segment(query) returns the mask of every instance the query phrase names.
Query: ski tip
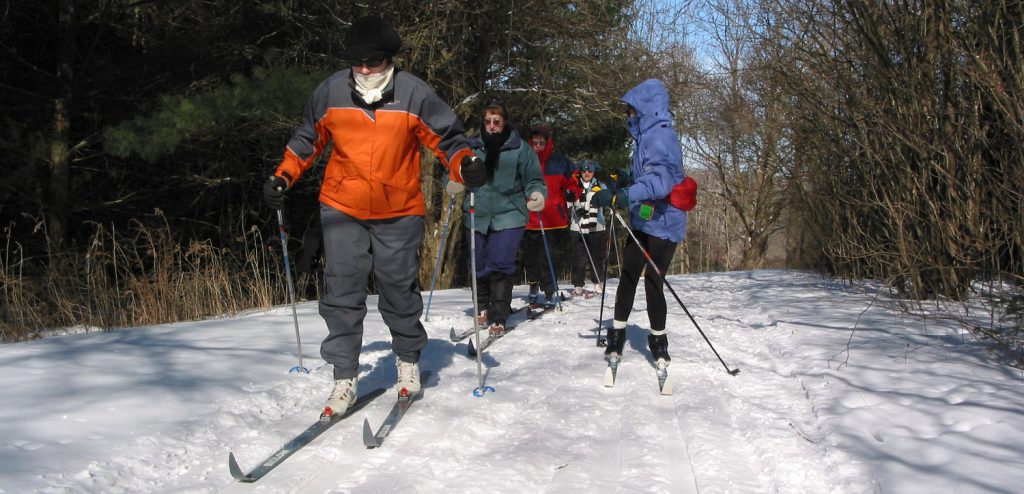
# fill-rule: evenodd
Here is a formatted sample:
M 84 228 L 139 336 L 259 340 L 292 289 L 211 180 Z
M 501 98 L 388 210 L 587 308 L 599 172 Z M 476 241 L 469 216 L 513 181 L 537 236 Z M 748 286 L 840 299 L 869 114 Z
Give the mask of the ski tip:
M 369 419 L 364 418 L 363 431 L 363 443 L 366 448 L 371 449 L 375 448 L 380 446 L 380 442 L 378 441 L 368 420 Z
M 458 335 L 456 332 L 454 326 L 450 327 L 450 334 L 449 336 L 451 341 L 456 342 L 454 341 L 458 341 Z
M 604 387 L 609 388 L 614 387 L 615 382 L 615 378 L 613 373 L 609 368 L 605 373 L 604 377 L 603 382 Z
M 232 477 L 237 480 L 241 481 L 245 481 L 250 480 L 241 470 L 232 452 L 229 452 L 229 470 Z
M 735 376 L 739 374 L 740 370 L 741 369 L 737 368 L 727 372 L 731 375 L 734 376 Z
M 468 346 L 467 355 L 470 357 L 475 357 L 478 353 L 472 340 L 470 340 Z

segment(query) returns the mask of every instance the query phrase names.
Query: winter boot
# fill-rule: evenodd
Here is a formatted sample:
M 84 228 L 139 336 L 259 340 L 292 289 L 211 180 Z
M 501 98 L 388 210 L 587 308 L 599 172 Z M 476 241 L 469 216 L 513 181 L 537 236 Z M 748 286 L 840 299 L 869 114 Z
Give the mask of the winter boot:
M 343 416 L 351 405 L 356 401 L 357 391 L 357 378 L 336 379 L 334 387 L 326 403 L 322 416 L 328 417 L 333 416 Z
M 500 336 L 505 333 L 506 329 L 504 323 L 492 323 L 489 329 L 489 334 L 492 336 Z
M 573 295 L 574 297 L 578 297 L 584 294 L 584 288 L 581 286 L 575 286 L 573 289 Z
M 653 335 L 653 334 L 648 336 L 648 345 L 654 360 L 656 363 L 661 360 L 665 361 L 666 363 L 672 361 L 668 353 L 668 340 L 666 334 Z
M 605 355 L 609 356 L 613 355 L 618 356 L 622 355 L 624 346 L 626 339 L 624 323 L 620 328 L 614 327 L 619 321 L 613 321 L 613 325 L 614 326 L 608 330 L 606 342 L 607 342 L 607 346 L 605 350 Z
M 410 396 L 419 393 L 421 389 L 419 363 L 407 362 L 397 358 L 398 377 L 396 387 L 400 396 Z
M 595 282 L 594 285 L 594 292 L 595 294 L 599 294 L 603 293 L 603 286 L 601 282 Z
M 492 275 L 485 275 L 487 276 L 477 278 L 477 296 L 478 312 L 482 313 L 486 311 L 489 305 L 491 298 L 491 281 Z
M 528 304 L 532 305 L 536 305 L 538 301 L 539 291 L 539 284 L 535 282 L 531 282 L 529 286 Z
M 504 325 L 510 315 L 512 292 L 516 276 L 502 273 L 494 273 L 491 277 L 491 303 L 488 310 L 489 322 L 494 323 L 498 323 Z

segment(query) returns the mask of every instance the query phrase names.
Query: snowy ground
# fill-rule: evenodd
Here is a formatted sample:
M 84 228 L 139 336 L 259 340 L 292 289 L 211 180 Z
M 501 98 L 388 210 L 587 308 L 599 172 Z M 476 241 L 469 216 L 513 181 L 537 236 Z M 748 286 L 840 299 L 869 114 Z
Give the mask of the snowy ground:
M 0 346 L 0 492 L 299 492 L 701 492 L 706 493 L 1021 492 L 1024 480 L 1024 381 L 1020 371 L 1000 365 L 954 326 L 898 315 L 869 295 L 796 271 L 754 271 L 669 277 L 671 282 L 727 364 L 742 371 L 731 377 L 673 299 L 669 298 L 670 342 L 674 396 L 660 396 L 646 345 L 646 312 L 634 311 L 616 388 L 602 387 L 603 360 L 592 333 L 601 298 L 566 301 L 563 310 L 524 324 L 483 354 L 485 380 L 496 391 L 476 398 L 477 362 L 465 356 L 467 345 L 448 342 L 449 327 L 469 328 L 467 289 L 435 292 L 427 325 L 431 339 L 420 366 L 433 371 L 423 397 L 379 449 L 365 450 L 360 441 L 363 418 L 379 425 L 391 406 L 391 392 L 337 425 L 255 484 L 238 484 L 228 474 L 227 457 L 230 450 L 247 471 L 315 420 L 330 387 L 331 370 L 318 357 L 318 343 L 326 331 L 313 302 L 298 306 L 307 375 L 287 373 L 297 362 L 290 307 L 226 319 L 65 336 Z M 372 307 L 366 322 L 360 388 L 392 387 L 397 373 L 380 316 Z

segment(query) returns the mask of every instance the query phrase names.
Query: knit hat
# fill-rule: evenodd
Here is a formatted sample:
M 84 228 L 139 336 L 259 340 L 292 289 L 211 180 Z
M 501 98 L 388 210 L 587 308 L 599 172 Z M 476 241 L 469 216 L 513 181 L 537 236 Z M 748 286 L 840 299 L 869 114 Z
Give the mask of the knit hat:
M 595 161 L 586 159 L 579 162 L 577 168 L 581 171 L 588 171 L 595 172 L 601 168 L 600 164 Z
M 378 16 L 366 16 L 358 19 L 353 23 L 346 36 L 345 41 L 346 47 L 342 56 L 348 61 L 355 62 L 393 56 L 401 49 L 401 37 L 389 22 Z
M 530 128 L 528 133 L 528 137 L 532 137 L 536 135 L 541 135 L 545 137 L 545 139 L 549 139 L 551 135 L 551 132 L 549 128 L 543 125 L 535 125 Z

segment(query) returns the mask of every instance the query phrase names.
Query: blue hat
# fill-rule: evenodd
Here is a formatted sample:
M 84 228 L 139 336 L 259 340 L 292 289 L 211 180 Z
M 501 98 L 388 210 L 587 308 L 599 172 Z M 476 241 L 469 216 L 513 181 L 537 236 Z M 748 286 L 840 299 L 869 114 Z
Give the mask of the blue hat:
M 577 168 L 581 171 L 590 171 L 595 172 L 601 168 L 600 164 L 592 160 L 583 160 L 578 163 Z

